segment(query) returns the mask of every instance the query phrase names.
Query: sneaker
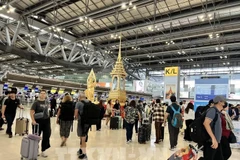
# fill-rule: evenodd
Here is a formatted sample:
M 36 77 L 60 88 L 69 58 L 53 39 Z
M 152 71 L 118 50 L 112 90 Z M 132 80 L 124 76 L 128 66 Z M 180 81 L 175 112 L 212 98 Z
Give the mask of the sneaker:
M 49 156 L 44 152 L 42 152 L 41 155 L 42 157 L 47 158 Z
M 12 134 L 9 134 L 9 138 L 12 138 L 13 137 Z
M 125 143 L 129 144 L 130 142 L 130 140 Z
M 173 147 L 169 149 L 171 151 L 175 151 L 175 148 Z
M 79 156 L 79 159 L 87 160 L 87 155 L 85 154 L 83 154 Z
M 64 141 L 62 142 L 61 143 L 60 147 L 63 147 L 65 143 Z
M 129 140 L 129 142 L 132 142 L 132 140 Z
M 4 130 L 4 128 L 0 128 L 0 131 Z
M 77 152 L 78 155 L 82 155 L 83 153 L 81 149 L 80 148 Z

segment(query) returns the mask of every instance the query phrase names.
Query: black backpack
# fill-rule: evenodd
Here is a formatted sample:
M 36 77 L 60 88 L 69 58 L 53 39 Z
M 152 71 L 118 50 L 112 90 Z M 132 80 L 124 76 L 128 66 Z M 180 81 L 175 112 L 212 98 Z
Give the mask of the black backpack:
M 218 118 L 217 113 L 218 112 L 216 108 L 209 108 L 208 110 L 203 113 L 200 117 L 196 118 L 195 119 L 190 126 L 190 132 L 191 130 L 190 134 L 191 138 L 193 141 L 193 142 L 197 143 L 202 144 L 210 140 L 210 137 L 205 128 L 203 124 L 204 123 L 207 112 L 211 109 L 215 109 L 216 110 L 216 114 L 211 127 L 214 132 L 215 124 Z
M 202 116 L 204 112 L 205 113 L 210 107 L 208 105 L 206 106 L 198 106 L 196 111 L 195 114 L 195 118 L 198 118 Z
M 99 106 L 95 104 L 90 101 L 88 102 L 82 101 L 82 102 L 84 105 L 83 110 L 83 114 L 81 115 L 81 119 L 83 124 L 95 125 L 99 123 L 100 119 L 101 110 Z

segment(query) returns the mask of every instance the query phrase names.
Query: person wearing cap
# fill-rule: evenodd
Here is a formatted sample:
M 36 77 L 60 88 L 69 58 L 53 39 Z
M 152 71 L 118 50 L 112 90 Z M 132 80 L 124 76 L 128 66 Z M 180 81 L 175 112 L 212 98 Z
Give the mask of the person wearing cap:
M 9 98 L 6 99 L 2 108 L 2 116 L 3 120 L 5 117 L 7 122 L 7 127 L 6 134 L 10 135 L 9 136 L 9 138 L 12 138 L 12 125 L 16 115 L 16 112 L 17 108 L 24 109 L 24 107 L 20 104 L 20 100 L 16 98 L 16 93 L 17 93 L 16 89 L 12 89 L 9 94 Z
M 221 116 L 221 112 L 225 106 L 226 98 L 222 96 L 217 96 L 213 99 L 214 105 L 213 107 L 212 107 L 207 111 L 205 119 L 203 124 L 206 130 L 210 137 L 211 141 L 208 141 L 204 143 L 204 148 L 203 152 L 204 160 L 223 160 L 223 154 L 221 144 L 220 145 L 222 134 L 222 127 Z

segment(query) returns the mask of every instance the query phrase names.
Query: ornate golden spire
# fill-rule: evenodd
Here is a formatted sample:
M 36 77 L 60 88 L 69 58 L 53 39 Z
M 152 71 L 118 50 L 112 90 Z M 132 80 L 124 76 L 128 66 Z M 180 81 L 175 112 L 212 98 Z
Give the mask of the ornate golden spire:
M 120 62 L 122 62 L 121 51 L 121 35 L 120 38 L 119 51 L 117 61 Z
M 119 51 L 117 60 L 115 65 L 111 73 L 109 74 L 114 75 L 121 75 L 125 77 L 127 76 L 127 74 L 124 67 L 122 60 L 121 53 L 121 36 L 120 38 Z

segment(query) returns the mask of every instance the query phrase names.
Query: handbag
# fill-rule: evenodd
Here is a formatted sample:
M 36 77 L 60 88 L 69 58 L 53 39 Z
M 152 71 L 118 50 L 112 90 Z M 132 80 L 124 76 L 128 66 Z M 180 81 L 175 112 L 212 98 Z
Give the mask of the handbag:
M 40 113 L 35 113 L 34 116 L 35 119 L 43 119 L 44 115 L 44 112 L 38 112 Z
M 37 119 L 43 119 L 44 117 L 44 109 L 42 112 L 36 113 L 34 114 L 34 118 Z M 45 100 L 45 104 L 46 106 L 46 102 Z
M 228 139 L 229 143 L 237 143 L 237 141 L 236 137 L 232 131 L 231 131 Z

